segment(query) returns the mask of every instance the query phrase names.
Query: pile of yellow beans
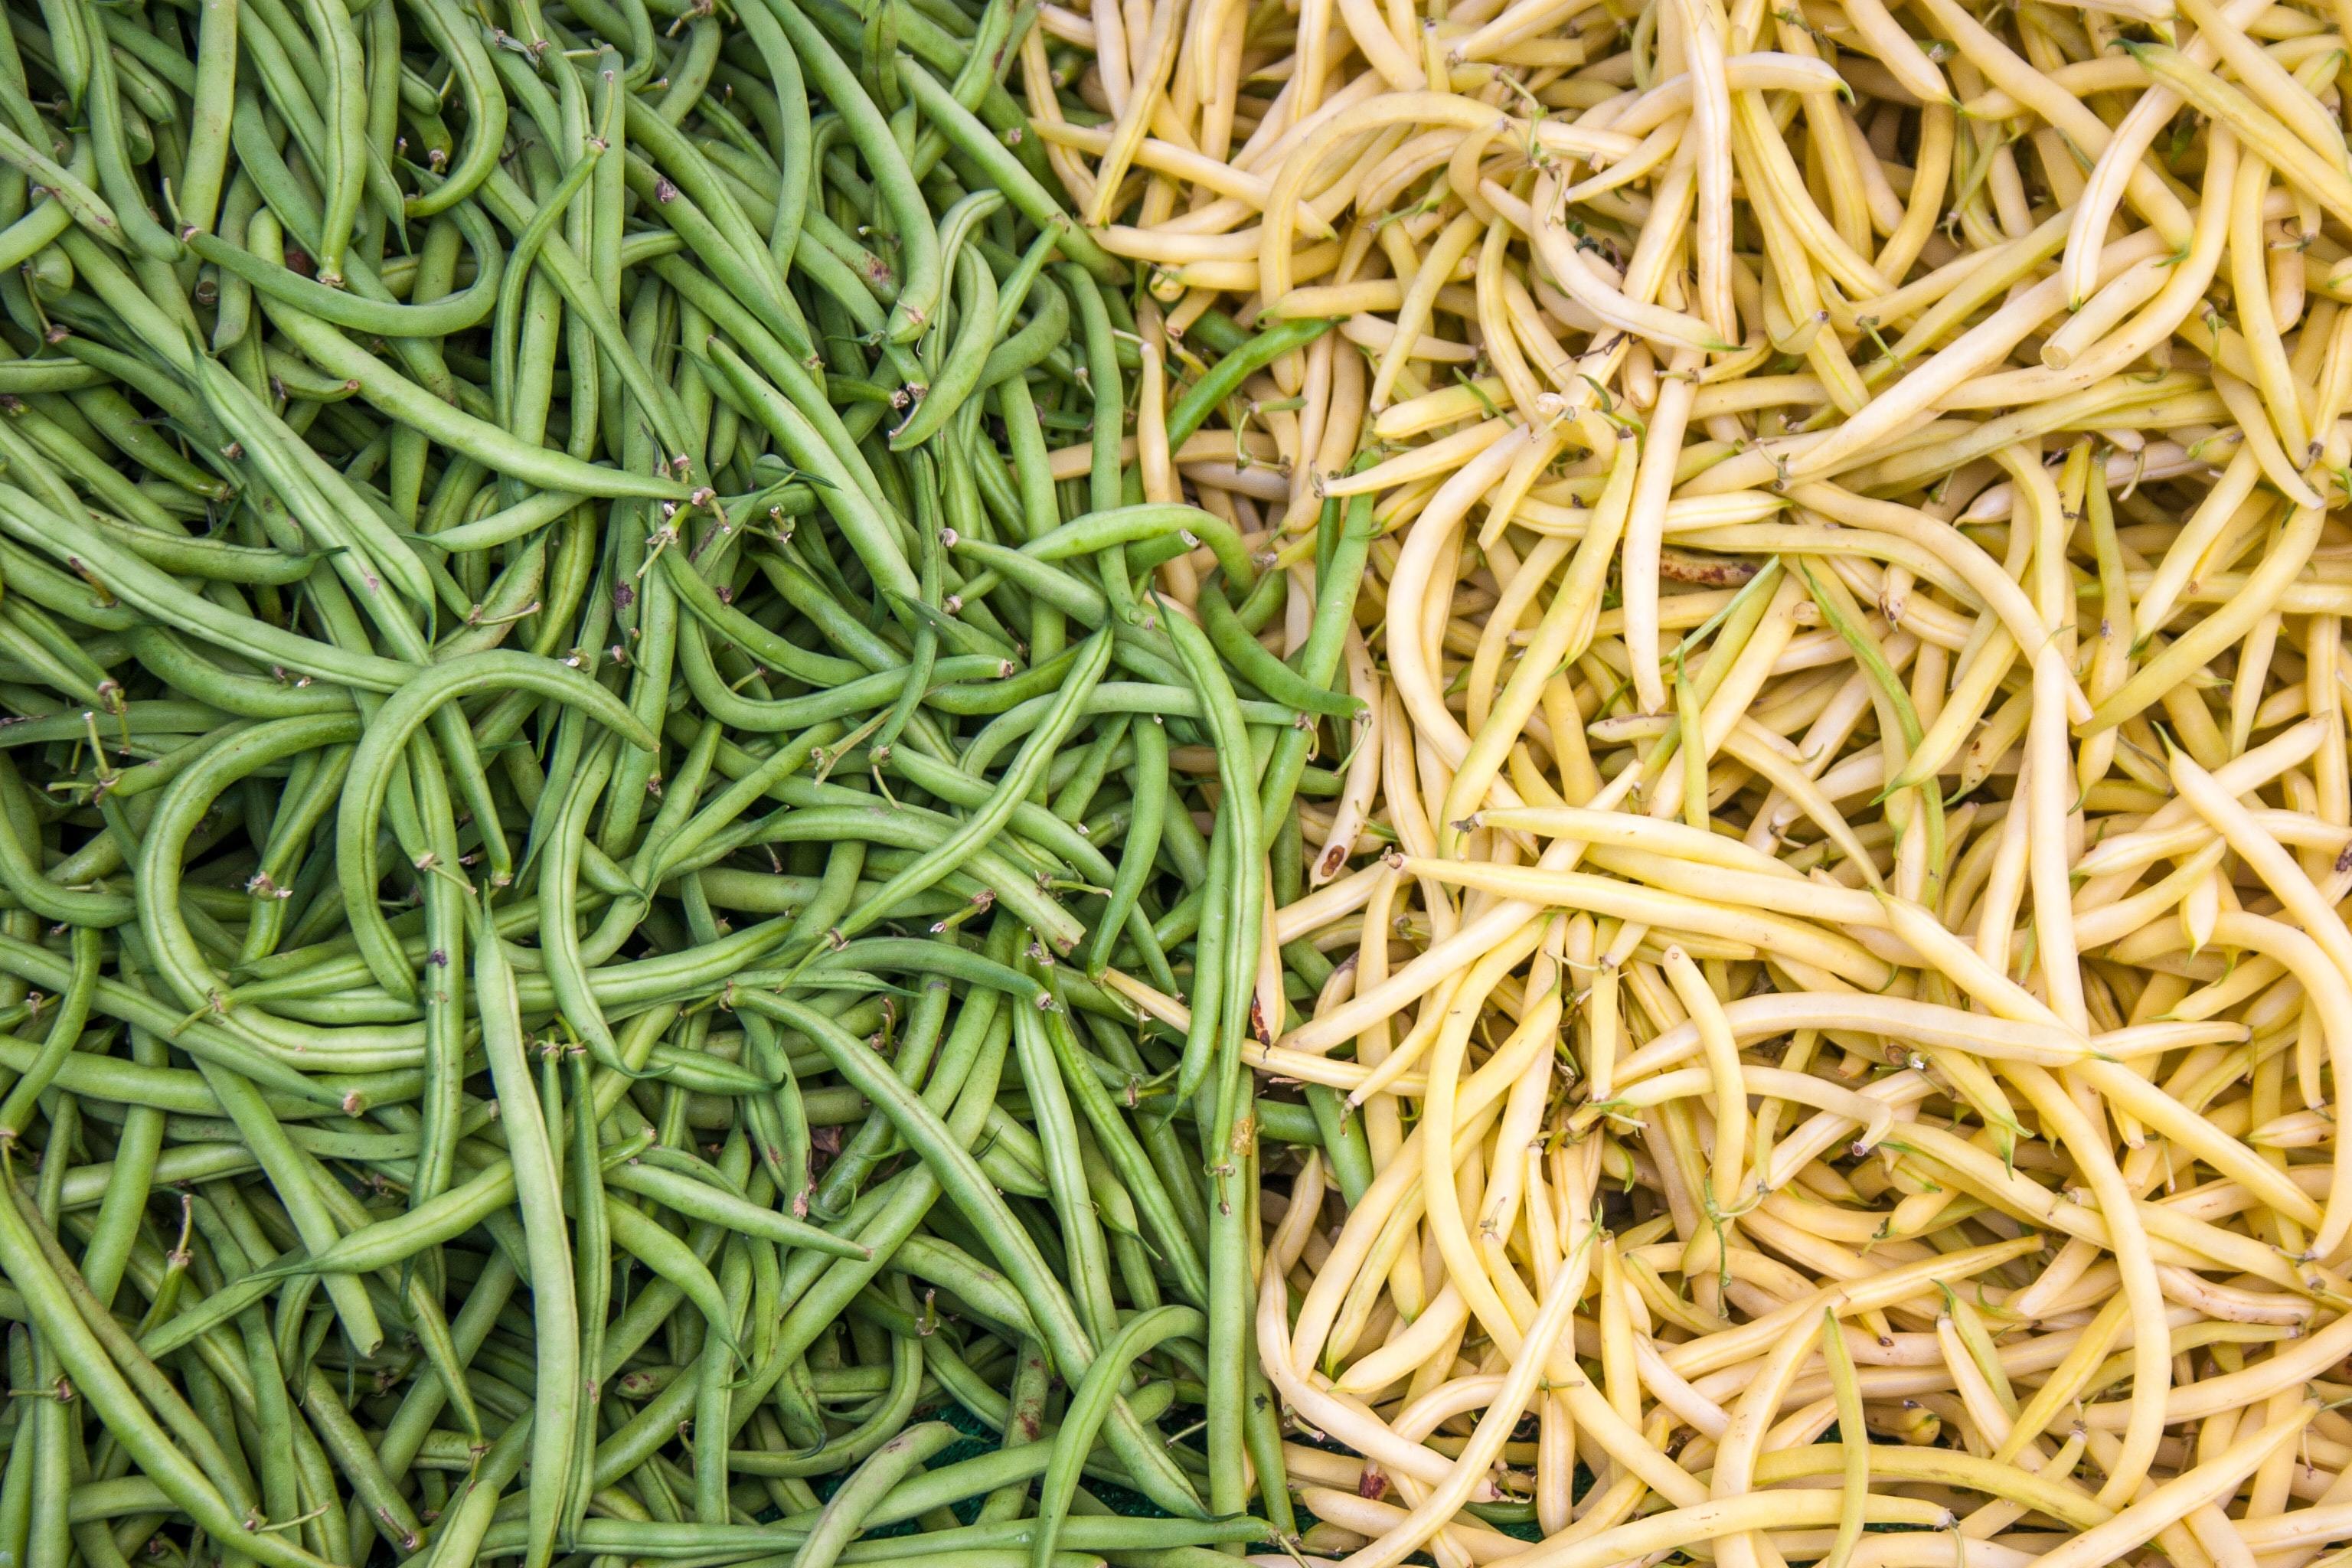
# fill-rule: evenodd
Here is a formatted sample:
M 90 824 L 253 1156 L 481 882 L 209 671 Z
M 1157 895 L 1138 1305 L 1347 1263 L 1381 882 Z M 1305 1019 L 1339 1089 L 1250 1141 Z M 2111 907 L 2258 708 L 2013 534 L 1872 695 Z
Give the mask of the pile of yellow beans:
M 1349 1564 L 1608 1568 L 1681 1555 L 1736 1568 L 2078 1568 L 2159 1556 L 2179 1568 L 2304 1568 L 2352 1528 L 2352 1148 L 2336 1120 L 2352 1063 L 2352 814 L 2343 707 L 2352 586 L 2352 162 L 2345 138 L 2347 6 L 2317 1 L 1647 0 L 1048 0 L 1013 75 L 1075 212 L 1139 275 L 1139 447 L 1150 499 L 1196 500 L 1308 585 L 1325 503 L 1369 497 L 1373 569 L 1346 655 L 1358 717 L 1339 793 L 1304 810 L 1311 908 L 1279 924 L 1332 963 L 1320 993 L 1247 1047 L 1265 1094 L 1328 1085 L 1361 1121 L 1370 1180 L 1315 1152 L 1263 1157 L 1256 1351 L 1283 1410 L 1304 1553 Z M 1169 448 L 1160 412 L 1196 372 L 1185 336 L 1213 309 L 1247 326 L 1334 321 L 1240 387 L 1216 432 Z M 1207 554 L 1161 568 L 1164 597 L 1185 605 Z

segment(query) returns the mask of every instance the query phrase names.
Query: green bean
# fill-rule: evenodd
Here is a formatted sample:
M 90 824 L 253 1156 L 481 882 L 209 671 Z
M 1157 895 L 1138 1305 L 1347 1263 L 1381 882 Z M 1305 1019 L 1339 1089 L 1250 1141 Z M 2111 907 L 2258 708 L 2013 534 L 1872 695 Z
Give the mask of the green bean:
M 199 12 L 197 52 L 193 66 L 187 154 L 183 165 L 178 197 L 180 224 L 202 233 L 211 229 L 223 189 L 230 142 L 228 121 L 234 99 L 238 9 L 236 0 L 205 0 Z
M 1084 705 L 1090 714 L 1142 713 L 1198 721 L 1208 710 L 1202 695 L 1182 687 L 1150 683 L 1102 681 L 1089 696 Z M 1034 729 L 1049 710 L 1048 700 L 1032 699 L 1004 711 L 974 738 L 964 752 L 963 764 L 968 771 L 984 769 L 1001 751 Z M 1297 714 L 1277 705 L 1243 700 L 1237 704 L 1241 720 L 1252 728 L 1296 728 Z
M 1158 1174 L 1097 1075 L 1081 1063 L 1083 1053 L 1065 1010 L 1047 1019 L 1045 1030 L 1052 1045 L 1061 1077 L 1076 1100 L 1103 1151 L 1150 1228 L 1152 1243 L 1173 1274 L 1177 1288 L 1196 1302 L 1206 1301 L 1210 1285 L 1189 1234 Z
M 1046 561 L 1092 553 L 1113 545 L 1176 536 L 1194 537 L 1210 547 L 1228 578 L 1246 594 L 1256 582 L 1256 567 L 1232 525 L 1201 509 L 1171 503 L 1150 503 L 1096 510 L 1023 546 L 1024 553 Z
M 1307 319 L 1278 322 L 1231 348 L 1169 408 L 1166 419 L 1171 455 L 1204 424 L 1212 412 L 1238 391 L 1246 379 L 1284 355 L 1308 345 L 1333 326 L 1328 320 Z
M 572 1402 L 580 1396 L 580 1334 L 569 1241 L 562 1223 L 562 1182 L 529 1071 L 515 987 L 494 930 L 478 921 L 476 935 L 477 985 L 485 1050 L 502 1107 L 516 1192 L 521 1205 L 532 1284 L 537 1380 L 530 1435 L 530 1458 L 537 1474 L 547 1478 L 569 1477 L 578 1430 L 572 1418 Z M 526 1557 L 535 1564 L 551 1558 L 564 1500 L 562 1487 L 551 1484 L 533 1489 Z
M 84 1247 L 81 1268 L 91 1292 L 102 1308 L 111 1307 L 135 1244 L 149 1196 L 161 1168 L 167 1118 L 154 1108 L 127 1108 L 89 1238 Z M 169 1056 L 163 1044 L 144 1030 L 129 1030 L 134 1059 L 147 1066 L 162 1067 Z
M 646 148 L 647 156 L 659 162 L 667 176 L 675 180 L 683 194 L 706 211 L 731 254 L 717 270 L 739 290 L 764 296 L 772 290 L 772 283 L 760 264 L 768 248 L 719 175 L 691 140 L 678 132 L 672 122 L 638 97 L 626 98 L 627 132 L 632 142 Z M 719 256 L 705 255 L 706 263 L 719 263 Z
M 8 1551 L 16 1561 L 26 1561 L 36 1507 L 35 1468 L 42 1445 L 26 1430 L 45 1419 L 37 1410 L 31 1415 L 19 1417 L 0 1479 L 0 1550 Z M 36 1373 L 27 1335 L 20 1329 L 13 1329 L 9 1334 L 11 1386 L 34 1387 Z
M 667 479 L 626 473 L 526 444 L 492 424 L 439 402 L 332 329 L 329 323 L 285 304 L 271 308 L 272 320 L 300 352 L 331 375 L 354 383 L 359 395 L 394 420 L 422 429 L 434 439 L 537 487 L 586 495 L 685 500 L 689 493 L 684 486 Z
M 363 596 L 373 616 L 400 616 L 398 607 L 381 605 L 379 574 L 416 605 L 430 603 L 432 588 L 416 554 L 325 465 L 304 461 L 303 449 L 236 375 L 209 360 L 198 361 L 198 384 L 215 416 L 237 438 L 298 524 L 322 534 L 339 575 Z M 257 227 L 268 226 L 257 216 Z
M 365 191 L 367 95 L 360 43 L 349 12 L 336 0 L 308 0 L 305 6 L 329 86 L 322 108 L 328 121 L 328 161 L 322 172 L 326 184 L 321 226 L 322 246 L 317 258 L 320 282 L 331 289 L 343 283 L 342 253 Z
M 1324 546 L 1318 566 L 1316 605 L 1310 618 L 1307 637 L 1293 663 L 1309 689 L 1328 689 L 1339 672 L 1345 639 L 1374 535 L 1371 497 L 1351 497 L 1343 509 L 1326 504 L 1318 526 Z M 1289 812 L 1291 795 L 1299 786 L 1313 738 L 1307 731 L 1295 729 L 1277 736 L 1268 761 L 1261 792 L 1260 820 L 1278 822 Z
M 0 818 L 0 883 L 15 900 L 47 919 L 70 924 L 106 927 L 121 925 L 137 917 L 135 907 L 124 896 L 109 891 L 65 889 L 51 882 L 35 859 L 37 846 L 28 846 L 18 838 L 12 825 Z M 0 776 L 13 777 L 13 768 L 0 763 Z
M 835 1494 L 810 1529 L 793 1560 L 793 1568 L 832 1568 L 852 1539 L 864 1528 L 866 1518 L 878 1501 L 908 1473 L 961 1436 L 955 1427 L 944 1422 L 931 1422 L 910 1427 L 891 1439 L 864 1461 Z
M 469 132 L 464 153 L 449 162 L 443 179 L 427 193 L 408 198 L 404 207 L 410 218 L 428 216 L 454 206 L 469 196 L 495 165 L 504 142 L 507 126 L 507 104 L 504 95 L 497 90 L 490 59 L 462 14 L 446 0 L 419 0 L 414 10 L 419 22 L 448 61 L 452 79 L 463 96 Z
M 242 1505 L 247 1500 L 244 1479 L 224 1448 L 180 1399 L 158 1368 L 139 1352 L 121 1326 L 104 1311 L 60 1245 L 48 1221 L 40 1213 L 20 1211 L 21 1220 L 77 1312 L 141 1396 L 147 1401 L 195 1462 L 221 1490 L 225 1500 Z
M 105 372 L 70 359 L 35 358 L 0 361 L 0 391 L 19 395 L 48 391 L 64 391 L 108 384 L 110 379 Z M 8 262 L 12 245 L 26 245 L 36 250 L 46 247 L 61 229 L 62 222 L 70 222 L 54 204 L 45 204 L 37 213 L 57 213 L 58 227 L 48 218 L 42 218 L 38 228 L 27 229 L 14 242 L 7 237 L 34 219 L 24 219 L 0 233 L 0 262 Z M 21 264 L 25 257 L 19 254 L 11 265 Z
M 489 314 L 507 265 L 481 213 L 470 205 L 458 209 L 458 222 L 466 227 L 477 263 L 474 278 L 466 290 L 426 304 L 404 305 L 383 303 L 329 288 L 284 268 L 271 266 L 245 248 L 201 231 L 189 234 L 189 248 L 205 261 L 247 281 L 257 289 L 332 324 L 373 335 L 441 337 L 467 330 Z
M 607 1197 L 607 1219 L 614 1246 L 629 1253 L 656 1274 L 677 1287 L 705 1316 L 711 1334 L 733 1351 L 733 1325 L 722 1293 L 715 1278 L 686 1245 L 635 1209 Z
M 1098 624 L 1108 616 L 1108 605 L 1099 590 L 1047 563 L 1036 562 L 1013 549 L 982 540 L 968 538 L 950 529 L 941 542 L 952 552 L 983 566 L 985 571 L 966 587 L 977 587 L 983 581 L 992 587 L 997 581 L 1012 584 L 1037 603 L 1059 614 Z
M 1076 720 L 1081 706 L 1107 666 L 1110 648 L 1108 637 L 1099 633 L 1083 647 L 1073 676 L 1009 769 L 996 800 L 914 864 L 888 879 L 873 904 L 842 921 L 835 929 L 845 938 L 857 934 L 900 898 L 927 889 L 946 874 L 955 862 L 996 833 L 1027 793 Z
M 605 1173 L 606 1186 L 642 1194 L 688 1217 L 726 1226 L 738 1234 L 759 1236 L 786 1247 L 808 1247 L 835 1257 L 868 1257 L 867 1249 L 803 1222 L 761 1208 L 700 1183 L 654 1168 L 622 1164 Z
M 1045 1568 L 1066 1524 L 1066 1516 L 1078 1482 L 1084 1455 L 1119 1392 L 1119 1387 L 1132 1363 L 1160 1342 L 1177 1338 L 1202 1339 L 1206 1330 L 1199 1311 L 1185 1307 L 1162 1307 L 1135 1315 L 1108 1341 L 1073 1394 L 1061 1428 L 1053 1440 L 1052 1456 L 1042 1480 L 1038 1523 L 1031 1546 L 1031 1568 Z
M 1202 624 L 1219 653 L 1241 676 L 1274 700 L 1307 711 L 1345 718 L 1359 712 L 1364 704 L 1348 694 L 1315 686 L 1265 649 L 1238 619 L 1220 584 L 1212 578 L 1202 581 L 1197 605 Z
M 70 215 L 75 224 L 113 247 L 129 248 L 123 225 L 99 193 L 16 132 L 0 125 L 0 161 L 38 184 L 58 205 Z
M 789 459 L 823 481 L 820 502 L 844 531 L 857 556 L 884 591 L 914 598 L 920 588 L 899 547 L 895 530 L 806 416 L 780 393 L 760 381 L 751 366 L 726 344 L 714 339 L 709 346 L 710 361 L 747 405 L 752 415 L 783 447 Z
M 1255 770 L 1240 709 L 1204 632 L 1181 616 L 1170 616 L 1170 631 L 1201 695 L 1217 754 L 1219 775 L 1234 808 L 1219 816 L 1218 829 L 1230 829 L 1225 847 L 1233 890 L 1229 903 L 1232 934 L 1226 943 L 1213 1045 L 1216 1074 L 1213 1117 L 1201 1117 L 1202 1147 L 1222 1193 L 1234 1184 L 1235 1164 L 1247 1165 L 1251 1137 L 1240 1044 L 1246 1028 L 1263 1040 L 1269 1037 L 1274 1021 L 1254 1016 L 1253 987 L 1263 906 Z M 1210 1449 L 1213 1506 L 1233 1510 L 1244 1505 L 1245 1489 L 1242 1447 L 1245 1396 L 1240 1387 L 1250 1314 L 1248 1238 L 1241 1233 L 1243 1205 L 1225 1196 L 1211 1210 L 1211 1274 L 1235 1279 L 1235 1287 L 1210 1295 L 1210 1360 L 1228 1384 L 1211 1398 Z M 1196 1032 L 1186 1047 L 1195 1069 L 1193 1085 L 1180 1084 L 1177 1100 L 1189 1102 L 1200 1079 L 1194 1046 L 1203 1038 Z
M 982 627 L 966 623 L 925 602 L 895 600 L 893 607 L 898 610 L 903 624 L 909 617 L 968 656 L 992 658 L 1004 667 L 1001 673 L 1007 677 L 1016 672 L 1020 664 L 1018 648 Z M 927 540 L 934 545 L 938 542 L 936 532 L 918 539 L 919 550 Z
M 82 437 L 86 445 L 99 435 L 136 465 L 209 502 L 229 500 L 234 487 L 180 454 L 179 449 L 147 422 L 138 407 L 109 384 L 69 393 L 65 404 L 89 421 L 92 429 Z M 173 409 L 181 417 L 197 415 L 193 400 L 174 399 Z M 62 417 L 64 408 L 47 399 L 44 404 Z
M 802 1528 L 751 1524 L 712 1527 L 591 1519 L 583 1522 L 578 1542 L 582 1551 L 622 1552 L 660 1562 L 721 1553 L 735 1562 L 761 1568 L 790 1568 L 791 1553 L 757 1554 L 787 1542 Z M 966 1526 L 853 1542 L 836 1559 L 844 1564 L 932 1561 L 971 1568 L 1012 1568 L 1026 1563 L 1034 1521 L 1020 1521 L 983 1526 Z M 1068 1520 L 1062 1531 L 1062 1542 L 1075 1552 L 1150 1548 L 1169 1543 L 1265 1542 L 1270 1538 L 1266 1521 L 1243 1517 L 1214 1520 L 1084 1517 Z M 506 1523 L 483 1536 L 485 1554 L 512 1555 L 524 1539 L 519 1526 Z M 982 1554 L 1000 1549 L 1008 1554 L 1001 1559 Z
M 1087 973 L 1099 976 L 1108 966 L 1119 932 L 1129 928 L 1130 914 L 1136 912 L 1146 879 L 1151 874 L 1169 812 L 1167 780 L 1168 747 L 1164 727 L 1157 714 L 1130 726 L 1134 752 L 1132 816 L 1106 908 L 1087 957 Z
M 68 1288 L 42 1255 L 12 1183 L 0 1202 L 0 1267 L 19 1291 L 43 1335 L 81 1397 L 102 1413 L 109 1430 L 140 1467 L 184 1510 L 219 1538 L 238 1540 L 245 1554 L 271 1568 L 320 1568 L 320 1559 L 271 1534 L 247 1532 L 243 1517 L 150 1413 L 72 1303 Z
M 20 1138 L 29 1124 L 36 1100 L 50 1088 L 67 1058 L 75 1051 L 90 1014 L 99 979 L 104 932 L 97 926 L 76 926 L 73 931 L 73 977 L 69 987 L 58 1000 L 58 1009 L 39 1052 L 0 1102 L 0 1139 Z
M 884 205 L 888 208 L 902 251 L 900 296 L 893 306 L 886 332 L 892 342 L 914 342 L 930 323 L 944 286 L 936 232 L 909 169 L 887 125 L 856 77 L 793 0 L 762 0 L 792 41 L 809 81 L 840 115 L 866 161 Z
M 1005 149 L 1004 144 L 921 65 L 910 58 L 900 57 L 899 77 L 919 110 L 947 137 L 951 150 L 969 159 L 992 188 L 1003 191 L 1014 207 L 1042 228 L 1063 216 L 1056 200 L 1033 173 Z M 1100 282 L 1118 282 L 1124 269 L 1082 229 L 1073 226 L 1061 238 L 1062 252 Z
M 798 58 L 774 17 L 765 6 L 752 6 L 739 14 L 741 24 L 770 74 L 777 116 L 775 142 L 779 197 L 769 237 L 769 260 L 779 275 L 787 273 L 792 267 L 814 179 L 814 157 L 808 98 Z
M 803 219 L 803 236 L 819 246 L 841 267 L 846 269 L 877 303 L 887 306 L 896 300 L 900 291 L 898 278 L 890 264 L 819 211 L 811 210 Z
M 866 1178 L 889 1151 L 895 1136 L 886 1119 L 870 1117 L 861 1123 L 834 1159 L 810 1199 L 809 1208 L 824 1221 L 837 1221 L 845 1216 Z M 894 1068 L 901 1081 L 912 1088 L 919 1087 L 943 1030 L 950 1000 L 950 986 L 945 979 L 932 978 L 920 986 L 908 1018 L 904 1037 L 896 1053 Z
M 958 332 L 937 374 L 923 393 L 907 420 L 888 436 L 893 450 L 905 450 L 934 437 L 981 384 L 982 372 L 997 337 L 996 317 L 997 295 L 994 279 L 976 249 L 958 250 L 955 269 L 958 285 Z
M 386 702 L 355 752 L 339 816 L 338 836 L 353 848 L 341 859 L 341 876 L 354 933 L 376 979 L 397 996 L 414 996 L 414 980 L 374 903 L 377 862 L 374 851 L 375 826 L 393 769 L 412 733 L 434 710 L 475 690 L 504 683 L 520 685 L 552 700 L 572 704 L 641 749 L 653 750 L 656 739 L 610 694 L 571 669 L 507 652 L 484 652 L 439 668 L 431 679 L 419 679 L 404 686 Z
M 823 689 L 838 691 L 858 682 L 857 667 L 849 661 L 812 654 L 726 604 L 695 566 L 664 550 L 661 570 L 696 621 L 776 671 Z M 908 683 L 905 671 L 877 672 L 873 693 L 877 696 L 886 689 L 893 696 Z M 868 693 L 860 692 L 857 707 L 868 706 Z M 799 721 L 803 726 L 826 715 L 817 714 Z
M 1011 1268 L 1024 1299 L 1067 1377 L 1092 1361 L 1082 1329 L 1030 1239 L 988 1188 L 970 1157 L 932 1112 L 888 1077 L 860 1059 L 858 1047 L 826 1019 L 802 1005 L 761 993 L 747 993 L 737 997 L 737 1006 L 751 1006 L 800 1029 L 819 1044 L 841 1075 L 872 1100 L 929 1164 L 952 1176 L 943 1183 L 950 1198 Z M 1162 1506 L 1189 1512 L 1198 1508 L 1188 1487 L 1160 1451 L 1142 1441 L 1130 1415 L 1122 1423 L 1115 1414 L 1112 1440 L 1121 1460 Z
M 1045 288 L 1027 323 L 992 347 L 977 378 L 982 386 L 993 386 L 1021 377 L 1063 346 L 1068 334 L 1069 318 L 1066 298 L 1059 289 Z
M 1016 1008 L 1013 1014 L 1014 1050 L 1029 1096 L 1029 1110 L 1037 1125 L 1041 1172 L 1045 1175 L 1067 1262 L 1065 1272 L 1074 1284 L 1076 1302 L 1089 1335 L 1100 1342 L 1116 1330 L 1116 1309 L 1112 1301 L 1108 1256 L 1082 1163 L 1077 1131 L 1066 1085 L 1046 1037 L 1045 1023 L 1034 1009 Z

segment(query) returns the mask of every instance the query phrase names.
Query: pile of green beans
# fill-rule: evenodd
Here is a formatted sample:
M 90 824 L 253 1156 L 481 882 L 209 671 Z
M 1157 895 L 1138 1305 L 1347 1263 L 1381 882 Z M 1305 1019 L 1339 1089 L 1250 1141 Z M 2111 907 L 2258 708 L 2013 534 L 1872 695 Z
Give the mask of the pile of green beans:
M 1032 0 L 14 0 L 0 31 L 0 1263 L 9 1396 L 0 1415 L 0 1560 L 11 1563 L 771 1563 L 1189 1566 L 1293 1531 L 1277 1415 L 1251 1355 L 1260 1142 L 1314 1145 L 1350 1193 L 1368 1179 L 1361 1133 L 1329 1090 L 1261 1100 L 1244 1058 L 1331 974 L 1311 942 L 1276 948 L 1265 912 L 1301 896 L 1300 796 L 1337 795 L 1353 722 L 1339 668 L 1373 529 L 1368 504 L 1330 505 L 1275 558 L 1224 515 L 1143 497 L 1124 453 L 1142 365 L 1124 271 L 1061 212 L 1002 74 L 1034 20 Z M 1202 316 L 1147 434 L 1174 448 L 1232 413 L 1242 383 L 1324 324 L 1244 329 Z M 1205 611 L 1163 603 L 1154 572 L 1184 556 Z M 1057 478 L 1051 431 L 1087 443 L 1076 478 Z M 964 1458 L 950 1418 L 994 1434 Z

